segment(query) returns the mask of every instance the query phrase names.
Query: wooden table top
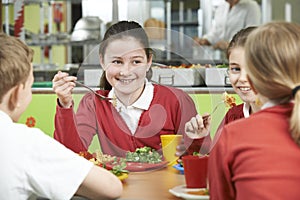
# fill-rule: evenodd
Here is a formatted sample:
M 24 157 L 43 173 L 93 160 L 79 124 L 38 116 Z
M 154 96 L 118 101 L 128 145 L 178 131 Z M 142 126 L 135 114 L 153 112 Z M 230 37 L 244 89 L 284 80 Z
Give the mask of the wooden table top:
M 154 171 L 144 172 L 134 172 L 130 173 L 128 178 L 124 180 L 123 187 L 123 193 L 120 199 L 123 200 L 151 200 L 155 199 L 160 200 L 178 200 L 182 199 L 175 196 L 168 191 L 176 186 L 185 184 L 185 180 L 184 175 L 181 174 L 175 169 L 170 166 L 166 167 L 166 168 Z

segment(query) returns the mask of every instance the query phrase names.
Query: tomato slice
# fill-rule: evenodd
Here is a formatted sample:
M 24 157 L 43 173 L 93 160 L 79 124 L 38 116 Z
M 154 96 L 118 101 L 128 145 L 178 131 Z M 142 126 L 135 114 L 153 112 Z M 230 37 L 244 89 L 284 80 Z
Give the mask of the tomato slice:
M 77 154 L 79 154 L 79 156 L 81 156 L 87 159 L 88 160 L 92 159 L 93 158 L 95 157 L 90 153 L 87 151 L 81 151 Z
M 108 170 L 112 170 L 112 166 L 110 165 L 105 164 L 101 163 L 97 165 L 101 167 L 102 167 Z

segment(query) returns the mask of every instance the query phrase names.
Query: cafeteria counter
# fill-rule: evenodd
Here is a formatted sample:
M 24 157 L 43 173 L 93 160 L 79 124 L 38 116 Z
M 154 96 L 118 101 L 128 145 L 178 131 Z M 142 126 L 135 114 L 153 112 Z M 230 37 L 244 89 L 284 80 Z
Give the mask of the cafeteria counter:
M 218 94 L 222 93 L 226 91 L 228 93 L 233 94 L 235 93 L 232 87 L 176 87 L 180 89 L 181 89 L 189 94 Z M 50 85 L 47 85 L 51 87 L 39 87 L 41 88 L 33 87 L 32 90 L 33 94 L 54 94 L 53 90 Z M 74 94 L 84 94 L 89 91 L 88 90 L 84 88 L 80 87 L 76 87 L 73 91 Z M 99 88 L 92 88 L 96 90 Z

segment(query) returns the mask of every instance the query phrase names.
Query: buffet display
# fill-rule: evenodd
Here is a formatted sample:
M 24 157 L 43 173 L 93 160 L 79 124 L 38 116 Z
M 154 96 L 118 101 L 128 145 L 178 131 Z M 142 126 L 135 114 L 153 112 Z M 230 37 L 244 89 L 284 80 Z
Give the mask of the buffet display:
M 178 66 L 152 66 L 152 76 L 151 81 L 160 84 L 173 86 L 180 87 L 206 86 L 231 86 L 228 76 L 227 69 L 228 66 L 225 64 L 213 66 L 209 64 L 207 65 L 195 64 L 187 65 L 183 64 Z

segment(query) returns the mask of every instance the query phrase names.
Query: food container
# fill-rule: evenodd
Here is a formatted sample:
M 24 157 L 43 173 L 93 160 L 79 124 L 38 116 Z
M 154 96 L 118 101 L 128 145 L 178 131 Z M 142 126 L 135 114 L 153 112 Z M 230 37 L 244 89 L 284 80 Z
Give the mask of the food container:
M 205 85 L 205 68 L 161 68 L 155 67 L 151 69 L 153 72 L 151 80 L 159 84 L 173 86 L 196 86 Z
M 217 68 L 213 67 L 211 68 L 206 68 L 205 71 L 205 82 L 207 86 L 231 86 L 231 84 L 228 76 L 227 69 L 228 68 Z
M 100 84 L 100 79 L 103 72 L 103 69 L 85 69 L 84 72 L 84 84 L 88 86 L 94 87 L 98 87 Z

